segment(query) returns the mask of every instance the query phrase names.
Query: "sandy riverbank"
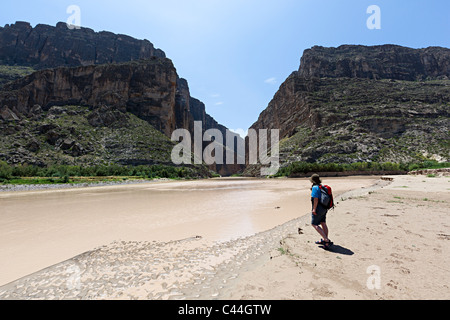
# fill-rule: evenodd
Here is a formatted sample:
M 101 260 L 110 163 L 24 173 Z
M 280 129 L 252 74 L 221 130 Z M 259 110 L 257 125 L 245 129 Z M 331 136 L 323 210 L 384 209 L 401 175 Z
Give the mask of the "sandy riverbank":
M 183 220 L 178 225 L 173 217 L 162 217 L 170 222 L 165 228 L 158 227 L 149 232 L 142 219 L 151 217 L 135 215 L 124 222 L 125 228 L 107 229 L 94 229 L 90 232 L 105 230 L 94 238 L 91 233 L 84 231 L 78 242 L 69 235 L 54 234 L 69 250 L 68 254 L 80 251 L 66 258 L 54 248 L 51 257 L 40 258 L 41 266 L 48 267 L 0 287 L 0 299 L 264 299 L 287 299 L 358 298 L 362 299 L 395 298 L 448 298 L 447 277 L 449 220 L 444 202 L 449 203 L 449 178 L 395 177 L 394 183 L 386 187 L 369 187 L 377 181 L 377 177 L 329 178 L 325 182 L 333 186 L 337 195 L 359 187 L 346 194 L 329 218 L 332 239 L 335 243 L 335 252 L 326 252 L 312 243 L 318 238 L 309 225 L 309 184 L 306 179 L 254 180 L 225 180 L 216 191 L 224 197 L 222 214 L 205 216 L 210 210 L 202 211 L 201 219 Z M 216 195 L 211 190 L 216 181 L 199 181 L 194 184 L 172 183 L 151 187 L 179 193 L 178 201 L 184 201 L 183 212 L 196 212 L 202 209 L 189 202 L 202 195 L 203 201 Z M 366 285 L 369 266 L 379 266 L 381 282 L 380 290 L 369 290 Z M 26 251 L 29 241 L 21 237 L 14 239 L 22 243 L 14 249 Z M 243 205 L 251 194 L 258 200 L 253 207 Z M 168 199 L 163 197 L 161 210 L 167 212 Z M 251 183 L 248 188 L 236 187 L 235 182 Z M 75 237 L 81 232 L 76 225 L 72 232 Z M 79 216 L 71 222 L 80 223 L 84 218 Z M 97 221 L 109 224 L 103 215 Z M 133 186 L 133 195 L 141 187 Z M 230 217 L 230 213 L 237 210 L 238 214 Z M 430 208 L 433 212 L 434 219 L 430 219 Z M 166 233 L 175 229 L 177 233 Z M 32 250 L 43 250 L 38 246 Z
M 395 176 L 392 184 L 364 195 L 353 192 L 344 195 L 335 211 L 329 215 L 330 238 L 336 243 L 330 252 L 322 249 L 313 243 L 320 238 L 311 227 L 307 219 L 301 227 L 303 231 L 288 233 L 273 251 L 270 259 L 258 267 L 242 275 L 239 282 L 223 295 L 223 299 L 441 299 L 446 300 L 450 298 L 450 249 L 449 245 L 450 235 L 450 177 L 429 178 L 420 176 Z

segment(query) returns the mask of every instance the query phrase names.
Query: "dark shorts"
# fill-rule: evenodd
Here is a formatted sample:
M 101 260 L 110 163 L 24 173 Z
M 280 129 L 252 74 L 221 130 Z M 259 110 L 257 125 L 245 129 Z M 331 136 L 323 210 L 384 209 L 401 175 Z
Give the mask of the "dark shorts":
M 320 210 L 319 207 L 316 213 L 317 213 L 316 215 L 312 214 L 312 220 L 311 224 L 314 225 L 318 226 L 319 225 L 322 223 L 326 223 L 326 219 L 327 211 L 329 211 L 324 209 Z

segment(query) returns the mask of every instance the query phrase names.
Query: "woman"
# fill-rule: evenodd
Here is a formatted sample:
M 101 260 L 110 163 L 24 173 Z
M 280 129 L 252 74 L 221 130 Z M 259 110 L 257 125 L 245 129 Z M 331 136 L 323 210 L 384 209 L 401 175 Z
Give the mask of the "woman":
M 328 237 L 329 231 L 326 222 L 326 217 L 328 210 L 320 204 L 321 192 L 320 188 L 321 184 L 321 180 L 319 174 L 313 174 L 310 179 L 311 183 L 313 184 L 311 189 L 312 213 L 312 221 L 311 223 L 315 230 L 322 236 L 321 240 L 315 243 L 323 245 L 325 249 L 329 249 L 332 244 L 333 244 Z

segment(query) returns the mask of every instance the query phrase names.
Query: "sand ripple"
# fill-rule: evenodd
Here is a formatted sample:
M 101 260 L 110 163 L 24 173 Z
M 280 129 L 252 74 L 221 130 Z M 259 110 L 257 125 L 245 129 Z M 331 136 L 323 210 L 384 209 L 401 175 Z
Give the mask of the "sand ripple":
M 85 253 L 0 287 L 0 299 L 74 299 L 78 300 L 105 299 L 219 299 L 224 288 L 238 278 L 241 271 L 246 271 L 252 266 L 269 258 L 270 251 L 276 246 L 286 233 L 294 231 L 299 222 L 297 219 L 268 231 L 244 238 L 223 242 L 210 243 L 200 237 L 194 237 L 178 241 L 166 242 L 154 242 L 117 241 Z

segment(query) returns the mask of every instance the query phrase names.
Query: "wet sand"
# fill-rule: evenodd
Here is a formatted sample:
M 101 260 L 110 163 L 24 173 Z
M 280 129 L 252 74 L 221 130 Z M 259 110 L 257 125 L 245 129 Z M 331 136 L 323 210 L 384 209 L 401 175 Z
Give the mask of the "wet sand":
M 1 284 L 11 283 L 0 288 L 0 298 L 110 299 L 195 297 L 219 297 L 218 288 L 238 277 L 236 262 L 244 266 L 248 260 L 253 267 L 265 258 L 272 247 L 290 229 L 295 228 L 296 220 L 310 211 L 309 192 L 310 185 L 307 179 L 281 179 L 269 180 L 247 179 L 218 179 L 212 180 L 181 182 L 161 182 L 142 185 L 132 185 L 79 189 L 5 193 L 0 194 L 1 213 L 0 218 L 0 254 L 2 261 L 0 266 Z M 326 178 L 327 183 L 332 184 L 336 194 L 372 185 L 379 177 Z M 76 285 L 68 285 L 72 281 Z

